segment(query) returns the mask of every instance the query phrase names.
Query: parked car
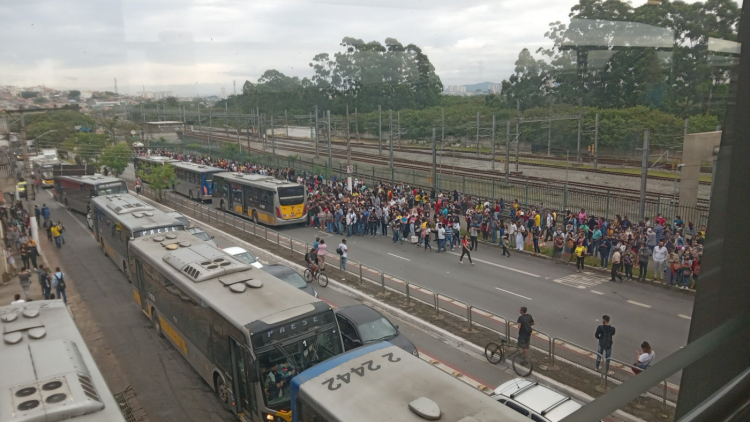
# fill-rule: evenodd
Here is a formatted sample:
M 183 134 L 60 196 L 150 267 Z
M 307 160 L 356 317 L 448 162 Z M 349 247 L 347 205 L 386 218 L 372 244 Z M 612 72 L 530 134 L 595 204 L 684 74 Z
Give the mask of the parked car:
M 527 378 L 517 378 L 503 384 L 495 389 L 492 397 L 517 412 L 536 422 L 557 422 L 582 407 L 580 403 L 574 401 L 571 397 L 558 392 Z
M 236 258 L 257 268 L 263 268 L 263 265 L 258 261 L 256 257 L 249 252 L 243 248 L 239 247 L 230 247 L 223 249 L 224 252 Z
M 190 227 L 186 229 L 186 231 L 199 239 L 213 246 L 217 246 L 213 239 L 215 237 L 210 235 L 198 227 Z
M 419 355 L 417 349 L 411 341 L 398 331 L 398 325 L 394 326 L 389 320 L 376 310 L 366 305 L 359 304 L 352 306 L 336 309 L 335 312 L 344 343 L 346 351 L 368 344 L 383 341 L 387 341 L 399 347 L 416 356 Z
M 307 293 L 317 298 L 318 294 L 311 285 L 304 280 L 304 278 L 291 268 L 278 264 L 274 264 L 262 267 L 262 270 Z

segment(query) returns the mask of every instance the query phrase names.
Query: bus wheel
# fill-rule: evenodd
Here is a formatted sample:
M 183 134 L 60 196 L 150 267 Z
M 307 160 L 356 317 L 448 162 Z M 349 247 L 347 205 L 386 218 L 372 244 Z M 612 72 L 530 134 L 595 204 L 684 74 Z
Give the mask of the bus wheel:
M 152 308 L 151 313 L 152 321 L 155 331 L 160 338 L 161 338 L 165 337 L 162 331 L 159 319 L 159 316 L 156 310 Z
M 230 409 L 229 401 L 230 397 L 230 393 L 223 378 L 219 375 L 215 373 L 215 390 L 218 397 L 222 405 L 226 410 Z

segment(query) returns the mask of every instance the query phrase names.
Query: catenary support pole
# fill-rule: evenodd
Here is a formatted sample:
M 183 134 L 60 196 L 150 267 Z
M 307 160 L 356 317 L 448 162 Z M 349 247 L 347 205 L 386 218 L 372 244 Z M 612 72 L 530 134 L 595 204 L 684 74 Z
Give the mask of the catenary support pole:
M 436 134 L 436 130 L 434 126 L 432 129 L 432 186 L 435 191 L 439 190 L 438 189 L 437 176 L 437 159 Z
M 510 128 L 510 121 L 506 121 L 506 145 L 505 170 L 505 183 L 507 184 L 509 183 L 510 163 L 510 145 L 511 141 Z
M 378 151 L 380 156 L 382 156 L 382 114 L 381 105 L 378 105 L 378 115 L 379 119 L 378 134 L 379 135 L 378 142 Z
M 597 113 L 595 117 L 595 127 L 594 148 L 594 167 L 596 170 L 598 163 L 598 146 L 599 124 L 599 114 Z
M 642 153 L 642 168 L 641 181 L 640 192 L 639 215 L 639 221 L 642 221 L 645 217 L 645 200 L 647 184 L 648 167 L 649 149 L 649 131 L 645 131 L 644 135 Z
M 576 162 L 580 162 L 581 158 L 580 157 L 580 149 L 582 129 L 582 99 L 579 98 L 578 102 L 579 106 L 578 124 L 577 139 Z
M 318 107 L 316 104 L 315 109 L 315 158 L 319 158 L 319 135 L 318 114 Z
M 517 100 L 517 104 L 516 127 L 516 132 L 515 136 L 516 140 L 516 148 L 515 171 L 518 172 L 519 170 L 519 155 L 520 147 L 520 102 L 521 101 Z
M 330 110 L 327 110 L 327 123 L 328 151 L 328 170 L 332 172 L 332 157 L 331 136 L 331 123 Z
M 491 149 L 491 153 L 492 169 L 494 172 L 495 168 L 495 154 L 496 150 L 495 139 L 495 117 L 493 114 L 492 119 L 492 127 L 491 144 L 492 142 Z
M 550 99 L 549 115 L 548 122 L 548 141 L 547 156 L 551 156 L 551 135 L 553 107 L 553 103 L 554 99 Z
M 393 160 L 393 135 L 392 131 L 393 127 L 392 116 L 392 110 L 389 110 L 389 137 L 388 135 L 389 141 L 389 165 L 392 170 L 394 165 Z

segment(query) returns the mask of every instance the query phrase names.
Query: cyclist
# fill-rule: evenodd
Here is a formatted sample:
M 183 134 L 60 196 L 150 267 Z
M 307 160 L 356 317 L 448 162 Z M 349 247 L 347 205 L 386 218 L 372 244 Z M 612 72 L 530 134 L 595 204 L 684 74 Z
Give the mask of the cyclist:
M 527 307 L 521 307 L 520 310 L 521 315 L 519 317 L 517 321 L 518 325 L 518 346 L 522 351 L 525 357 L 527 355 L 527 351 L 529 348 L 530 342 L 530 338 L 532 331 L 532 326 L 535 325 L 535 321 L 531 315 L 527 313 Z
M 305 254 L 305 260 L 307 267 L 310 271 L 313 279 L 315 279 L 318 271 L 317 258 L 317 249 L 313 248 L 309 252 Z

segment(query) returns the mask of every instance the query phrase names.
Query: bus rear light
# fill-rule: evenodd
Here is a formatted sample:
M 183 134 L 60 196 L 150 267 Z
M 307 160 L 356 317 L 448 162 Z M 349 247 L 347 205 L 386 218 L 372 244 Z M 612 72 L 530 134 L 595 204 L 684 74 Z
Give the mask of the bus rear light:
M 282 218 L 280 209 L 281 208 L 277 207 L 274 209 L 276 210 L 276 214 L 277 218 Z

